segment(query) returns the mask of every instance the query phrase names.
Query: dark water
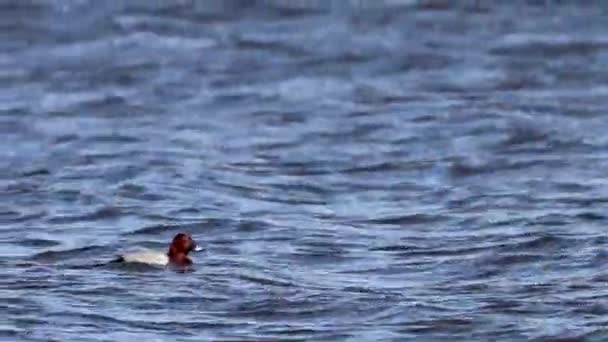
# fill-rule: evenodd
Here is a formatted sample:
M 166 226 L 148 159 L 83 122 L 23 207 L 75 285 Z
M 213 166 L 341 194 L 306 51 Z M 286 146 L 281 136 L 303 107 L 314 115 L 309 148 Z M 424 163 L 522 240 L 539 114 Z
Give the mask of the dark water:
M 483 341 L 504 340 L 603 341 L 608 339 L 608 134 L 608 6 L 602 2 L 523 1 L 483 2 L 422 1 L 352 2 L 191 2 L 60 0 L 1 1 L 0 6 L 0 136 L 0 337 L 1 341 Z M 90 267 L 136 246 L 163 248 L 178 231 L 189 231 L 207 250 L 195 256 L 195 271 L 186 274 L 140 266 Z

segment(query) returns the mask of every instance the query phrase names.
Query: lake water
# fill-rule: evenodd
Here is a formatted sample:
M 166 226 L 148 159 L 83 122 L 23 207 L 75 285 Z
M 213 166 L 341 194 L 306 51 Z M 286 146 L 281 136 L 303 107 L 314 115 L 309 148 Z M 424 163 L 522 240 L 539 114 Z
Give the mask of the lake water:
M 532 1 L 348 1 L 334 2 L 316 1 L 179 1 L 7 0 L 0 2 L 0 217 L 0 341 L 603 341 L 608 339 L 608 117 L 608 4 L 602 2 Z M 206 251 L 193 255 L 196 267 L 189 273 L 131 265 L 92 267 L 136 247 L 165 249 L 169 240 L 178 232 L 188 231 Z

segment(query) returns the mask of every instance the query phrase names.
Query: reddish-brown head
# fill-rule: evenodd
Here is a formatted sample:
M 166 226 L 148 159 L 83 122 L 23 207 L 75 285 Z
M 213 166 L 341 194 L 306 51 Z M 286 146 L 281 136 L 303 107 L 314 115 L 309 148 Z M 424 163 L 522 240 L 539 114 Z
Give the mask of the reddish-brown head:
M 179 264 L 190 264 L 191 262 L 187 255 L 191 252 L 195 250 L 196 244 L 192 238 L 188 234 L 182 233 L 178 233 L 174 238 L 171 243 L 169 247 L 168 255 L 171 262 Z

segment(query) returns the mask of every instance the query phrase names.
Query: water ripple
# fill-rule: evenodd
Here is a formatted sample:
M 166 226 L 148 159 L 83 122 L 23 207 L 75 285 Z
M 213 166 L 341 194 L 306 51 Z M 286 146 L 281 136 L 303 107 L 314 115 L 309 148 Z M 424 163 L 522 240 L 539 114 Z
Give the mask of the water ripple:
M 607 239 L 605 232 L 608 197 L 605 112 L 608 47 L 602 5 L 546 1 L 490 3 L 410 0 L 365 2 L 211 1 L 204 2 L 111 2 L 47 0 L 0 3 L 0 20 L 4 27 L 0 63 L 0 132 L 3 138 L 0 158 L 0 311 L 7 317 L 0 328 L 0 339 L 15 341 L 134 341 L 445 341 L 533 340 L 550 341 L 605 340 Z M 141 247 L 165 250 L 173 235 L 188 231 L 205 250 L 191 255 L 195 265 L 186 272 L 143 265 L 107 263 L 120 253 Z

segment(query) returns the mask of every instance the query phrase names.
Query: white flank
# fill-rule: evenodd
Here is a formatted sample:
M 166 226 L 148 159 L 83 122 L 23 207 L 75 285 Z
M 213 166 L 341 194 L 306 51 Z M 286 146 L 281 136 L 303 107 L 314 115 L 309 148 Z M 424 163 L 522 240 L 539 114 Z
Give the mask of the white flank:
M 122 256 L 125 262 L 129 262 L 142 263 L 154 265 L 164 266 L 169 263 L 169 258 L 165 253 L 157 251 L 149 250 L 142 250 L 144 251 L 139 251 L 126 254 Z

